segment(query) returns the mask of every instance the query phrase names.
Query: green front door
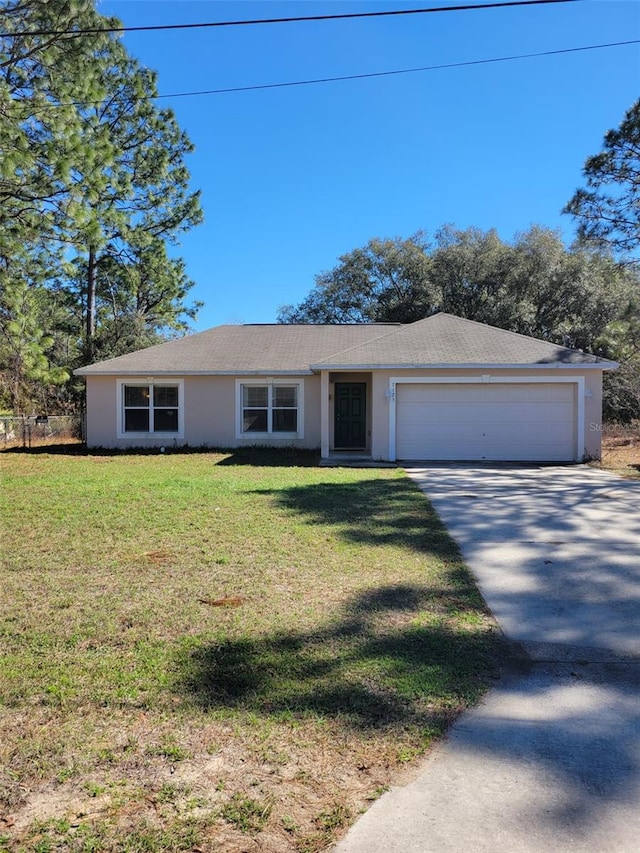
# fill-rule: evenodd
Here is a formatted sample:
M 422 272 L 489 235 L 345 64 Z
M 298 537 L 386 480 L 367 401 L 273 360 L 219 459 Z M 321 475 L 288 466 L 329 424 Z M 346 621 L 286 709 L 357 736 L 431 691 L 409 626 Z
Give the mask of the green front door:
M 355 383 L 339 382 L 335 383 L 334 400 L 335 423 L 334 432 L 334 449 L 366 449 L 366 383 Z

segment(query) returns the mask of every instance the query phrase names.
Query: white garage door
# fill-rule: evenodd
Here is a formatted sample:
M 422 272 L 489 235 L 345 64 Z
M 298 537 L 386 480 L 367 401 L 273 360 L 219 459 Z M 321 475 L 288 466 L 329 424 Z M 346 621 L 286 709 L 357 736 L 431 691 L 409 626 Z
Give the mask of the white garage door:
M 576 457 L 576 408 L 574 383 L 418 384 L 397 383 L 396 454 L 397 459 L 528 461 L 573 461 Z

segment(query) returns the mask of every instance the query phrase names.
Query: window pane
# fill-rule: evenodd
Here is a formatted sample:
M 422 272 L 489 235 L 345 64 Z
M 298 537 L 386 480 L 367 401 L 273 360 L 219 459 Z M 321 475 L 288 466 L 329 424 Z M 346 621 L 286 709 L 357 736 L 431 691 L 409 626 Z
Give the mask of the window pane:
M 162 407 L 178 407 L 178 388 L 175 386 L 154 386 L 154 405 Z
M 274 407 L 287 407 L 295 408 L 297 405 L 297 388 L 294 386 L 274 386 L 273 391 L 273 403 Z
M 149 432 L 149 409 L 125 409 L 125 432 Z
M 273 414 L 273 432 L 297 432 L 297 409 L 274 409 Z
M 268 403 L 268 386 L 253 386 L 245 385 L 243 388 L 243 407 L 267 407 Z
M 124 398 L 126 407 L 147 407 L 149 404 L 149 390 L 148 386 L 125 386 L 125 393 Z
M 267 432 L 267 411 L 264 409 L 243 409 L 243 432 Z
M 178 432 L 178 409 L 166 409 L 154 408 L 154 432 Z

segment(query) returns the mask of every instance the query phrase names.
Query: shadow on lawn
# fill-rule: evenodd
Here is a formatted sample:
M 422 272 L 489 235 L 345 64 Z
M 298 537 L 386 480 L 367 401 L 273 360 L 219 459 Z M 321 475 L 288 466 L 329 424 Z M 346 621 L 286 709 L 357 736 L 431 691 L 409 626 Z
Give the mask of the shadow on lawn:
M 473 586 L 470 576 L 462 566 L 459 550 L 428 501 L 409 478 L 382 479 L 373 477 L 352 482 L 329 482 L 278 489 L 260 489 L 253 493 L 259 495 L 271 495 L 278 506 L 291 513 L 303 517 L 307 524 L 333 525 L 341 538 L 352 543 L 399 546 L 459 563 L 459 580 L 469 588 Z
M 257 492 L 311 525 L 332 525 L 334 532 L 348 542 L 402 546 L 409 561 L 416 552 L 437 555 L 445 565 L 439 581 L 374 586 L 348 600 L 334 619 L 315 631 L 290 631 L 209 645 L 194 651 L 185 663 L 183 688 L 204 708 L 239 708 L 258 715 L 315 714 L 367 733 L 390 731 L 393 735 L 418 729 L 429 735 L 441 732 L 464 705 L 476 699 L 499 664 L 509 659 L 509 645 L 480 618 L 487 613 L 457 550 L 428 504 L 411 483 L 399 478 L 313 485 Z M 521 828 L 536 826 L 544 837 L 590 842 L 589 825 L 596 826 L 594 850 L 612 825 L 612 804 L 632 828 L 640 789 L 640 676 L 636 659 L 627 664 L 549 663 L 528 666 L 526 661 L 498 686 L 499 696 L 456 732 L 455 749 L 476 763 L 481 754 L 498 779 L 508 778 L 508 768 L 522 766 L 524 780 L 532 773 L 544 780 L 544 796 L 515 797 L 512 808 Z M 500 514 L 492 511 L 488 529 L 500 535 Z M 576 501 L 577 486 L 573 486 L 567 501 Z M 486 776 L 477 771 L 477 784 L 482 786 Z M 581 501 L 569 507 L 575 514 Z M 558 505 L 555 492 L 548 500 Z
M 449 590 L 436 590 L 426 586 L 396 585 L 371 589 L 348 603 L 341 619 L 313 632 L 284 632 L 260 638 L 229 641 L 196 649 L 184 663 L 185 681 L 180 685 L 202 708 L 240 708 L 265 715 L 310 713 L 341 718 L 344 723 L 359 728 L 380 728 L 416 725 L 440 732 L 461 707 L 479 696 L 488 677 L 495 672 L 500 639 L 487 629 L 473 632 L 442 626 L 424 628 L 410 618 L 426 610 L 457 610 L 466 603 Z
M 222 459 L 216 460 L 214 464 L 221 466 L 294 467 L 317 467 L 320 456 L 316 451 L 285 448 L 250 447 L 237 449 L 203 446 L 182 445 L 177 447 L 167 446 L 163 453 L 167 455 L 221 455 Z M 48 444 L 34 445 L 30 447 L 14 446 L 4 448 L 0 444 L 0 453 L 31 455 L 63 455 L 92 457 L 157 456 L 161 454 L 159 447 L 148 447 L 111 448 L 97 447 L 87 448 L 86 444 L 78 441 L 73 443 Z
M 291 447 L 273 448 L 256 446 L 222 450 L 218 452 L 228 454 L 215 464 L 222 466 L 239 466 L 278 467 L 317 467 L 320 457 L 318 451 L 299 449 Z
M 499 635 L 483 620 L 487 610 L 454 544 L 425 498 L 408 478 L 358 480 L 351 483 L 329 482 L 280 489 L 256 490 L 252 494 L 271 497 L 286 512 L 303 517 L 307 524 L 332 525 L 335 533 L 346 541 L 384 546 L 398 545 L 410 560 L 417 551 L 440 559 L 440 570 L 434 570 L 434 581 L 421 584 L 393 584 L 371 587 L 345 603 L 337 618 L 310 632 L 284 631 L 265 636 L 229 641 L 193 650 L 184 664 L 182 689 L 204 708 L 241 708 L 262 714 L 309 713 L 339 717 L 352 726 L 378 728 L 417 725 L 441 730 L 453 713 L 478 696 L 505 648 Z
M 38 455 L 57 455 L 84 456 L 91 455 L 84 444 L 78 441 L 78 442 L 42 444 L 29 447 L 17 446 L 18 445 L 4 448 L 0 446 L 0 453 L 7 454 Z

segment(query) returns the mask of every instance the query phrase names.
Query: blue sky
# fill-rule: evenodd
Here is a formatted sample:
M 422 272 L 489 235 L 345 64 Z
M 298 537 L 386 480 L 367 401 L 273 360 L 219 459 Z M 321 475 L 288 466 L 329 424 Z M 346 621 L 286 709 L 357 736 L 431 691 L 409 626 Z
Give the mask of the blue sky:
M 570 242 L 575 224 L 560 211 L 580 182 L 584 158 L 600 150 L 605 131 L 619 124 L 625 111 L 640 94 L 640 45 L 562 55 L 371 79 L 262 91 L 162 100 L 171 106 L 197 148 L 188 161 L 194 189 L 201 189 L 206 223 L 182 237 L 179 251 L 196 286 L 191 294 L 206 303 L 196 325 L 198 331 L 225 322 L 275 322 L 278 306 L 301 301 L 313 286 L 315 274 L 333 267 L 339 256 L 375 237 L 409 236 L 420 228 L 432 234 L 443 223 L 496 229 L 505 240 L 534 223 L 559 228 Z M 568 4 L 357 20 L 131 34 L 124 36 L 129 51 L 158 73 L 161 93 L 243 86 L 452 63 L 640 38 L 639 0 L 588 0 Z M 104 0 L 98 9 L 117 16 L 128 26 L 414 8 L 453 3 L 379 1 L 213 2 L 206 0 Z

